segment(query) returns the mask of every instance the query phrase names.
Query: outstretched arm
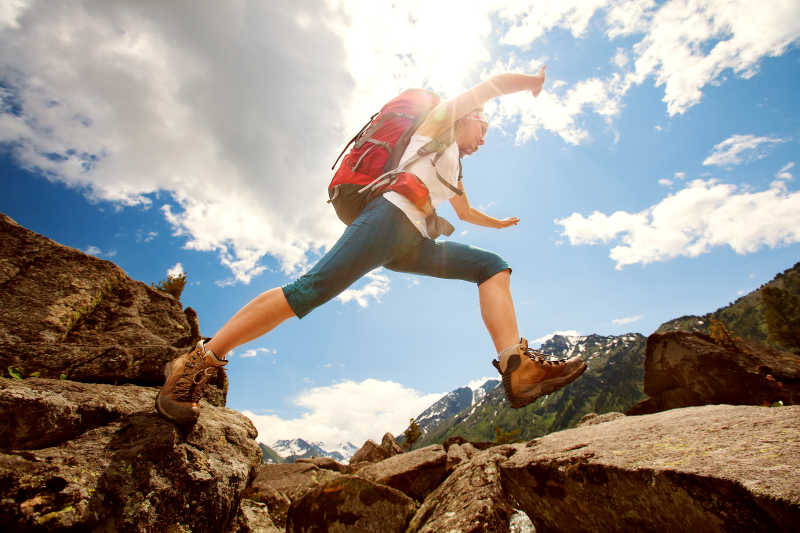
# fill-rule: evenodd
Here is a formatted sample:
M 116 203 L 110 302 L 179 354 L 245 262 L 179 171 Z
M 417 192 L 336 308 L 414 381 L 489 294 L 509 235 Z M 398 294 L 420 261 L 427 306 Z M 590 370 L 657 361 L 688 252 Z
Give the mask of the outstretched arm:
M 474 109 L 481 106 L 490 99 L 502 95 L 528 90 L 536 97 L 541 91 L 545 78 L 545 68 L 543 65 L 536 75 L 530 75 L 515 73 L 507 73 L 495 75 L 485 81 L 480 83 L 464 93 L 450 100 L 447 104 L 455 120 L 459 119 Z
M 458 185 L 463 194 L 451 198 L 450 202 L 456 212 L 459 219 L 476 225 L 494 228 L 503 228 L 515 225 L 519 222 L 519 218 L 513 217 L 502 219 L 498 219 L 490 216 L 470 206 L 462 181 Z

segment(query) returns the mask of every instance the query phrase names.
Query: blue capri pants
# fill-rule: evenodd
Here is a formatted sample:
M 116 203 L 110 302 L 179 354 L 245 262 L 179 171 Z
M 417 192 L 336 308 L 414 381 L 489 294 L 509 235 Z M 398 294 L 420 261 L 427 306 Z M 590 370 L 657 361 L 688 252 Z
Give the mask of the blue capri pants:
M 294 313 L 300 318 L 345 290 L 354 282 L 375 268 L 383 266 L 393 271 L 419 274 L 446 279 L 458 279 L 479 284 L 487 280 L 500 271 L 511 270 L 508 264 L 496 254 L 479 248 L 454 242 L 438 242 L 422 236 L 402 211 L 383 197 L 379 197 L 367 205 L 358 218 L 350 224 L 337 242 L 316 264 L 313 268 L 296 280 L 282 288 L 285 296 Z

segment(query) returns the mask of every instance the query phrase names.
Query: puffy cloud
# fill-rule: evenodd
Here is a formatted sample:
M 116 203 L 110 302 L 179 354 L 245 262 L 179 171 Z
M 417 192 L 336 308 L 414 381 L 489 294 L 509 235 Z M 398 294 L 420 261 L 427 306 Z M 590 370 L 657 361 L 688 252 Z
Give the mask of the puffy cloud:
M 612 9 L 613 19 L 609 33 L 611 37 L 644 33 L 644 38 L 634 45 L 635 67 L 629 78 L 634 83 L 642 83 L 646 78 L 654 77 L 658 86 L 663 86 L 669 115 L 681 114 L 701 100 L 703 87 L 719 80 L 728 69 L 745 78 L 753 76 L 762 57 L 779 55 L 800 38 L 800 4 L 791 0 L 780 0 L 770 3 L 768 8 L 749 0 L 710 0 L 699 2 L 676 0 L 659 5 L 652 2 L 621 2 L 618 9 Z M 627 20 L 624 15 L 632 15 Z
M 639 213 L 617 212 L 607 215 L 596 211 L 587 217 L 576 213 L 555 222 L 563 227 L 562 235 L 567 236 L 571 244 L 592 244 L 620 242 L 610 250 L 610 258 L 615 261 L 617 269 L 636 263 L 644 264 L 672 259 L 679 256 L 694 257 L 708 252 L 715 246 L 729 246 L 739 254 L 752 253 L 765 246 L 772 247 L 800 242 L 800 192 L 788 192 L 784 186 L 773 186 L 763 191 L 739 190 L 735 185 L 719 183 L 713 180 L 694 180 L 683 189 L 669 196 L 657 204 Z
M 354 301 L 363 308 L 368 307 L 370 298 L 380 303 L 380 298 L 390 290 L 390 279 L 382 273 L 384 269 L 380 268 L 368 273 L 364 276 L 368 281 L 358 289 L 348 288 L 336 297 L 343 303 Z
M 221 3 L 208 1 L 192 3 L 191 10 L 181 3 L 132 3 L 121 1 L 30 1 L 16 16 L 17 25 L 1 29 L 0 63 L 6 89 L 5 102 L 13 102 L 14 111 L 3 114 L 0 135 L 21 165 L 85 190 L 89 196 L 128 205 L 149 205 L 157 191 L 172 191 L 173 200 L 164 212 L 177 233 L 186 235 L 189 248 L 217 252 L 238 281 L 246 282 L 263 269 L 258 259 L 270 253 L 287 273 L 302 268 L 305 255 L 332 241 L 342 228 L 325 202 L 324 180 L 330 176 L 329 163 L 343 134 L 340 102 L 347 102 L 355 82 L 341 66 L 346 56 L 339 37 L 329 28 L 330 10 L 314 1 Z
M 395 382 L 372 379 L 367 379 L 360 382 L 346 381 L 305 391 L 293 402 L 308 411 L 295 419 L 286 419 L 273 415 L 258 415 L 249 411 L 242 412 L 253 421 L 259 433 L 259 441 L 269 443 L 281 439 L 300 438 L 314 442 L 319 441 L 333 443 L 349 441 L 358 446 L 368 439 L 379 440 L 385 432 L 398 433 L 407 427 L 409 418 L 413 418 L 444 395 L 440 393 L 424 394 Z
M 341 226 L 324 200 L 330 164 L 342 140 L 387 99 L 408 86 L 430 86 L 448 98 L 465 89 L 483 73 L 501 67 L 531 71 L 542 61 L 513 65 L 513 52 L 496 60 L 497 43 L 523 50 L 553 29 L 563 28 L 577 36 L 585 35 L 594 16 L 611 40 L 623 36 L 640 40 L 631 48 L 615 47 L 616 73 L 569 83 L 554 79 L 537 99 L 521 94 L 499 100 L 494 116 L 501 124 L 513 124 L 512 135 L 522 144 L 544 129 L 574 145 L 592 138 L 582 118 L 592 112 L 609 122 L 620 113 L 628 88 L 651 78 L 664 88 L 669 114 L 681 113 L 700 100 L 703 86 L 719 81 L 726 68 L 742 76 L 752 75 L 762 57 L 780 54 L 800 36 L 800 4 L 779 0 L 766 9 L 748 0 L 657 3 L 651 0 L 571 0 L 559 3 L 516 0 L 463 7 L 460 1 L 384 3 L 365 0 L 309 0 L 223 3 L 201 0 L 191 3 L 126 2 L 122 0 L 10 0 L 0 6 L 0 70 L 3 74 L 0 140 L 23 166 L 82 190 L 91 198 L 109 200 L 121 206 L 149 206 L 161 198 L 170 199 L 161 212 L 190 249 L 216 253 L 232 275 L 221 283 L 248 282 L 267 268 L 263 257 L 270 256 L 285 274 L 299 272 L 341 233 Z M 441 20 L 459 29 L 443 40 Z
M 765 157 L 765 148 L 778 143 L 786 142 L 786 139 L 766 137 L 757 137 L 754 135 L 744 135 L 736 134 L 714 146 L 711 154 L 703 161 L 703 165 L 708 166 L 712 165 L 719 166 L 736 165 L 748 160 L 759 159 Z
M 252 358 L 256 357 L 260 354 L 267 354 L 276 355 L 278 350 L 274 349 L 266 348 L 260 347 L 262 348 L 249 349 L 243 352 L 240 356 L 242 358 Z

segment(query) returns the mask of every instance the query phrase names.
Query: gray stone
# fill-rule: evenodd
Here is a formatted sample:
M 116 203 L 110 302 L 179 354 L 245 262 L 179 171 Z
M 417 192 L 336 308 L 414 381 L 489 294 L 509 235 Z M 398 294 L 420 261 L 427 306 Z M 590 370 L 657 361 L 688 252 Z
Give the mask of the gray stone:
M 310 491 L 292 504 L 289 511 L 286 529 L 287 533 L 310 533 L 314 532 L 341 533 L 403 533 L 416 508 L 414 501 L 398 490 L 351 475 L 346 475 L 326 483 Z
M 558 531 L 787 531 L 795 529 L 800 520 L 800 406 L 774 408 L 719 405 L 678 409 L 645 416 L 629 416 L 602 424 L 566 430 L 515 446 L 519 451 L 500 465 L 504 488 L 531 518 L 539 532 Z
M 577 427 L 600 424 L 603 423 L 620 418 L 626 416 L 622 413 L 616 412 L 610 412 L 599 415 L 595 413 L 590 413 L 583 416 L 576 426 Z
M 413 451 L 394 456 L 377 463 L 370 464 L 360 469 L 355 473 L 360 477 L 398 489 L 415 500 L 422 501 L 428 493 L 435 489 L 447 475 L 446 466 L 446 453 L 441 445 L 433 445 Z
M 200 338 L 196 312 L 188 308 L 184 311 L 179 301 L 170 295 L 130 278 L 117 265 L 55 242 L 22 227 L 5 215 L 0 214 L 0 310 L 0 367 L 4 372 L 9 367 L 26 377 L 38 372 L 39 377 L 57 379 L 63 375 L 70 380 L 111 384 L 126 383 L 155 386 L 164 382 L 163 370 L 165 363 L 190 349 Z M 223 370 L 211 380 L 206 398 L 216 405 L 224 405 L 228 382 Z
M 413 518 L 408 528 L 408 533 L 433 533 L 455 531 L 463 533 L 508 533 L 510 526 L 510 522 L 515 511 L 510 499 L 505 493 L 501 484 L 498 463 L 505 461 L 516 449 L 508 445 L 491 448 L 477 453 L 467 462 L 463 462 L 449 475 L 445 481 L 428 496 Z M 458 445 L 450 445 L 451 452 Z
M 787 405 L 800 403 L 800 357 L 792 353 L 776 351 L 766 346 L 740 339 L 733 339 L 725 345 L 718 344 L 709 336 L 702 333 L 670 332 L 663 334 L 652 334 L 647 341 L 644 374 L 644 392 L 651 397 L 630 408 L 627 414 L 639 415 L 688 406 L 713 404 L 754 405 L 768 405 L 780 401 Z
M 243 497 L 264 503 L 268 506 L 271 519 L 277 526 L 282 528 L 286 526 L 287 515 L 291 503 L 323 483 L 340 478 L 341 474 L 330 470 L 322 469 L 311 463 L 305 462 L 284 464 L 262 464 L 257 467 L 254 479 L 243 493 Z
M 48 380 L 39 379 L 14 383 L 10 388 L 7 380 L 2 380 L 4 398 L 8 389 L 20 396 L 20 387 L 30 386 L 30 396 L 38 401 L 38 413 L 53 421 L 66 420 L 71 429 L 62 433 L 63 442 L 50 442 L 35 431 L 13 433 L 17 442 L 46 446 L 41 448 L 9 449 L 0 452 L 0 485 L 3 489 L 0 504 L 0 531 L 59 531 L 63 530 L 102 531 L 156 531 L 171 526 L 188 529 L 196 533 L 227 531 L 239 512 L 240 493 L 246 486 L 253 470 L 260 461 L 261 452 L 255 441 L 256 431 L 251 422 L 239 413 L 202 402 L 199 421 L 187 436 L 154 412 L 152 406 L 158 389 L 134 386 L 118 387 L 118 398 L 110 399 L 108 385 L 52 382 L 58 393 L 44 394 L 43 387 Z M 81 413 L 70 411 L 82 398 L 88 398 L 87 421 L 80 421 Z M 106 412 L 100 416 L 98 407 L 106 399 Z M 46 405 L 53 405 L 53 414 L 47 414 Z

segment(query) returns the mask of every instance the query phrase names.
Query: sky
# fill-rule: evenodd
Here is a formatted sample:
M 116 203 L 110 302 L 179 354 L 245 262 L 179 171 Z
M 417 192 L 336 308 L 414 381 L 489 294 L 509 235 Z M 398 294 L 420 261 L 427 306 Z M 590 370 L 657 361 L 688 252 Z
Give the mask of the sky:
M 119 265 L 133 278 L 149 284 L 183 271 L 189 278 L 181 301 L 198 311 L 202 333 L 210 337 L 243 305 L 265 290 L 288 283 L 311 266 L 345 229 L 326 202 L 332 162 L 346 142 L 371 114 L 406 87 L 424 87 L 449 99 L 500 71 L 533 73 L 545 64 L 548 78 L 538 99 L 522 92 L 493 100 L 486 107 L 491 126 L 484 147 L 464 160 L 464 182 L 471 204 L 498 218 L 520 217 L 519 226 L 498 231 L 460 222 L 448 205 L 439 211 L 457 227 L 452 239 L 498 252 L 513 267 L 512 287 L 521 335 L 538 343 L 555 333 L 617 335 L 635 331 L 647 335 L 670 318 L 714 311 L 764 283 L 800 260 L 800 112 L 800 3 L 793 1 L 710 0 L 418 1 L 381 2 L 354 0 L 232 1 L 6 0 L 0 8 L 0 210 L 33 231 Z M 489 363 L 496 353 L 480 319 L 476 286 L 467 283 L 411 276 L 378 269 L 302 320 L 295 319 L 230 353 L 228 406 L 252 417 L 263 443 L 294 437 L 329 443 L 379 440 L 385 432 L 401 433 L 413 418 L 445 392 L 496 374 Z

